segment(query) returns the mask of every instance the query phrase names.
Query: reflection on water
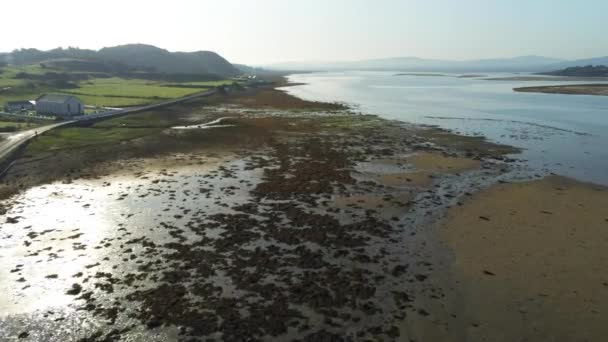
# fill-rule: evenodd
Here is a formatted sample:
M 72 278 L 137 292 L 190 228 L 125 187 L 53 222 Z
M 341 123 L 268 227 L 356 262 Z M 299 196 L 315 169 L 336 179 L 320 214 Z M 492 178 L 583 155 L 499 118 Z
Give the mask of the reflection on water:
M 194 243 L 203 239 L 214 241 L 225 232 L 221 227 L 200 231 L 191 225 L 210 215 L 233 213 L 232 207 L 244 204 L 251 199 L 249 193 L 260 175 L 260 170 L 242 170 L 247 166 L 242 159 L 227 160 L 221 157 L 198 158 L 195 163 L 164 169 L 158 166 L 127 171 L 95 179 L 81 179 L 70 182 L 60 182 L 31 188 L 1 203 L 10 209 L 0 216 L 0 261 L 3 266 L 0 270 L 0 339 L 31 330 L 33 340 L 62 341 L 93 334 L 106 324 L 112 324 L 123 308 L 138 310 L 138 306 L 116 298 L 123 298 L 132 291 L 153 289 L 158 283 L 158 275 L 144 271 L 153 265 L 166 263 L 161 246 L 168 244 Z M 148 331 L 140 327 L 129 334 L 135 341 L 175 340 L 173 328 Z M 228 284 L 219 276 L 213 278 L 214 284 L 229 288 Z M 125 326 L 129 324 L 131 317 L 120 316 L 119 320 Z M 237 177 L 235 170 L 241 171 Z
M 32 188 L 9 200 L 11 207 L 0 219 L 3 224 L 0 234 L 0 261 L 4 267 L 0 268 L 0 292 L 8 295 L 0 296 L 0 311 L 2 315 L 23 314 L 45 309 L 64 310 L 75 298 L 66 292 L 74 283 L 99 272 L 130 272 L 140 263 L 128 258 L 122 260 L 121 251 L 130 240 L 146 237 L 161 243 L 177 240 L 166 230 L 150 228 L 162 225 L 182 225 L 202 211 L 207 215 L 229 212 L 229 207 L 248 200 L 249 182 L 242 182 L 239 189 L 231 189 L 229 198 L 225 196 L 226 187 L 232 181 L 218 178 L 220 171 L 210 169 L 218 165 L 209 163 L 195 167 L 182 166 L 175 171 L 138 172 L 135 176 L 119 174 L 96 180 L 79 180 L 67 183 L 56 183 Z M 207 230 L 207 234 L 210 239 L 220 234 L 222 230 Z M 229 162 L 228 167 L 243 167 L 242 161 Z M 133 246 L 130 253 L 137 255 L 141 247 Z M 190 240 L 197 240 L 196 236 L 184 235 Z M 253 170 L 247 177 L 255 177 Z M 81 274 L 85 269 L 91 274 Z
M 284 89 L 290 93 L 308 100 L 327 101 L 338 101 L 356 105 L 363 112 L 377 114 L 386 118 L 416 123 L 436 125 L 469 135 L 483 135 L 494 141 L 523 148 L 522 157 L 528 160 L 531 166 L 540 170 L 555 172 L 587 181 L 608 184 L 608 126 L 608 97 L 523 93 L 513 92 L 513 87 L 552 85 L 556 82 L 538 81 L 530 82 L 509 80 L 505 81 L 450 77 L 420 77 L 409 75 L 395 76 L 395 72 L 345 72 L 341 73 L 315 73 L 290 76 L 290 81 L 305 84 Z M 558 84 L 576 84 L 589 82 L 569 82 L 559 81 Z M 504 75 L 491 75 L 492 77 L 509 76 Z
M 54 307 L 66 305 L 71 301 L 71 297 L 65 294 L 66 287 L 62 279 L 70 279 L 75 273 L 103 257 L 100 250 L 94 249 L 85 250 L 87 245 L 96 245 L 103 238 L 110 235 L 113 227 L 110 223 L 116 220 L 117 208 L 110 206 L 110 202 L 105 200 L 107 189 L 96 189 L 83 184 L 55 184 L 46 186 L 32 188 L 16 199 L 17 204 L 5 215 L 15 223 L 5 225 L 1 231 L 0 248 L 2 250 L 1 263 L 5 266 L 0 269 L 0 292 L 10 295 L 0 297 L 0 311 L 5 314 L 29 312 L 47 307 Z

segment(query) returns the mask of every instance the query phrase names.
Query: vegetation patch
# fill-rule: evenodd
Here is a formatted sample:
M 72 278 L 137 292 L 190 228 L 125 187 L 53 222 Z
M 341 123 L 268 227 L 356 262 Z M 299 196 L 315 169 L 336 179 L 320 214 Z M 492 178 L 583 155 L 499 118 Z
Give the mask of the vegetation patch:
M 197 91 L 189 88 L 165 87 L 161 84 L 143 80 L 125 79 L 113 77 L 105 79 L 96 79 L 80 83 L 78 89 L 70 92 L 77 94 L 98 96 L 105 97 L 128 97 L 151 98 L 176 98 L 191 94 Z
M 28 145 L 26 152 L 28 154 L 33 154 L 71 148 L 78 148 L 102 144 L 108 145 L 145 136 L 159 132 L 159 129 L 149 128 L 102 128 L 90 127 L 86 128 L 80 127 L 72 127 L 70 128 L 56 129 L 39 136 Z
M 307 101 L 292 96 L 283 91 L 275 89 L 264 89 L 255 92 L 249 96 L 242 96 L 229 99 L 230 103 L 236 104 L 254 109 L 267 109 L 271 108 L 275 109 L 294 110 L 321 111 L 336 111 L 349 109 L 346 105 L 338 103 L 330 103 Z
M 29 118 L 21 118 L 6 116 L 0 116 L 0 132 L 12 132 L 34 128 L 39 126 L 43 124 L 42 122 Z
M 87 105 L 99 107 L 120 107 L 144 105 L 158 102 L 169 99 L 179 98 L 219 86 L 232 84 L 233 80 L 221 79 L 215 79 L 208 75 L 203 75 L 183 77 L 143 72 L 123 72 L 112 74 L 95 71 L 85 71 L 80 68 L 72 69 L 66 68 L 64 63 L 43 63 L 34 65 L 14 66 L 6 67 L 0 75 L 0 104 L 10 101 L 35 99 L 44 93 L 63 93 L 77 96 Z

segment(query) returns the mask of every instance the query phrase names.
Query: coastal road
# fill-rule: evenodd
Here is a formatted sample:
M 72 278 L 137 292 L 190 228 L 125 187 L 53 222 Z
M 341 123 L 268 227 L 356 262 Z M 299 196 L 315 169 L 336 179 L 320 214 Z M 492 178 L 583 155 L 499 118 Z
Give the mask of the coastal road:
M 12 152 L 19 146 L 37 135 L 61 126 L 74 122 L 75 121 L 69 121 L 67 122 L 62 122 L 44 126 L 24 131 L 18 132 L 8 135 L 3 135 L 4 139 L 0 141 L 0 161 L 7 157 Z
M 135 107 L 124 109 L 117 109 L 98 114 L 76 117 L 69 121 L 64 121 L 24 131 L 14 133 L 2 136 L 0 142 L 0 162 L 9 156 L 17 148 L 37 135 L 59 127 L 68 125 L 80 121 L 96 120 L 145 111 L 175 104 L 202 97 L 207 97 L 216 93 L 216 90 L 205 91 L 179 98 L 145 106 Z M 0 170 L 1 175 L 6 170 Z

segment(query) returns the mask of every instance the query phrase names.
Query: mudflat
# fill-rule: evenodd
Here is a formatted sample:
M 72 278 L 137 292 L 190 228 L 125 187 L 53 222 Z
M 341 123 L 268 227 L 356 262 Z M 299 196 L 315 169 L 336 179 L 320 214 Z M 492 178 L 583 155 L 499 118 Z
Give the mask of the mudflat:
M 608 84 L 580 84 L 578 85 L 562 85 L 550 86 L 528 87 L 524 87 L 514 88 L 514 91 L 519 92 L 533 92 L 537 93 L 558 94 L 585 95 L 589 95 L 608 96 Z
M 605 250 L 608 243 L 608 189 L 555 176 L 536 181 L 496 185 L 471 197 L 463 205 L 450 209 L 442 225 L 442 236 L 454 253 L 453 273 L 461 289 L 461 297 L 458 302 L 470 325 L 466 329 L 469 341 L 603 341 L 608 335 L 608 327 L 605 323 L 608 312 L 608 255 Z

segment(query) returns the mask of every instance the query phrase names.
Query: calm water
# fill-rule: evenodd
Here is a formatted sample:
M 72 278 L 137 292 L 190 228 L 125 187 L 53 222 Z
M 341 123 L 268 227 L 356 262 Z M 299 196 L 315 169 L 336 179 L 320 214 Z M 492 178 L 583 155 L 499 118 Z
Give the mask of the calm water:
M 495 81 L 473 78 L 417 76 L 397 76 L 392 72 L 344 72 L 340 73 L 321 73 L 290 75 L 290 81 L 307 84 L 299 86 L 285 88 L 289 93 L 308 100 L 345 102 L 356 106 L 364 113 L 376 114 L 385 118 L 417 123 L 438 125 L 464 134 L 485 136 L 491 140 L 526 149 L 520 157 L 527 160 L 531 167 L 597 183 L 608 185 L 608 97 L 520 93 L 513 92 L 513 87 L 584 83 L 588 82 L 508 81 Z M 499 74 L 490 77 L 513 75 Z

